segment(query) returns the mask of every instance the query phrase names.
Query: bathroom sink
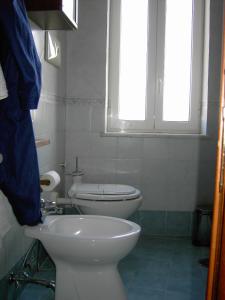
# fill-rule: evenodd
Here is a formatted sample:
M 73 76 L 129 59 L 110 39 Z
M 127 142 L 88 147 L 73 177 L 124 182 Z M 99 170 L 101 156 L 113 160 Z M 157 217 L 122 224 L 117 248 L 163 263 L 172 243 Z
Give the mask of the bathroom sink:
M 30 237 L 39 239 L 43 244 L 49 254 L 55 263 L 56 267 L 56 300 L 97 300 L 101 299 L 114 300 L 126 300 L 126 295 L 117 267 L 118 262 L 130 252 L 137 242 L 140 232 L 140 226 L 132 222 L 122 219 L 112 217 L 91 215 L 60 215 L 56 216 L 47 216 L 43 224 L 33 227 L 25 226 L 25 234 Z

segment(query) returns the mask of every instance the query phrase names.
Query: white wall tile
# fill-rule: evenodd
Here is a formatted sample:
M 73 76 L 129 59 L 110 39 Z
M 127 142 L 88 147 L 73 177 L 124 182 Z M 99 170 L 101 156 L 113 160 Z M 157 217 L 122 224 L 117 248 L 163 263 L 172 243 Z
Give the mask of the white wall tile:
M 199 159 L 199 140 L 197 139 L 190 139 L 181 138 L 177 139 L 168 139 L 168 147 L 169 159 L 174 160 L 180 160 L 193 161 L 197 162 Z
M 87 132 L 82 133 L 78 132 L 67 132 L 66 135 L 66 160 L 68 164 L 71 160 L 75 159 L 76 156 L 83 158 L 84 157 L 90 157 L 91 155 L 91 140 L 92 134 Z
M 167 210 L 170 211 L 193 211 L 198 203 L 198 198 L 196 185 L 192 186 L 187 184 L 183 184 L 183 185 L 170 186 L 169 189 L 168 195 L 168 199 L 169 205 L 167 206 Z
M 67 33 L 68 50 L 67 51 L 67 79 L 67 97 L 90 98 L 99 98 L 101 99 L 105 97 L 105 73 L 106 51 L 107 11 L 107 1 L 103 0 L 89 1 L 81 1 L 79 5 L 79 30 Z
M 75 131 L 79 132 L 90 131 L 91 129 L 91 109 L 90 105 L 86 104 L 81 105 L 83 104 L 78 103 L 77 105 L 68 104 L 67 107 L 66 118 L 67 116 L 67 131 Z
M 106 159 L 92 158 L 86 159 L 81 158 L 80 161 L 80 167 L 84 172 L 84 176 L 83 178 L 84 182 L 93 183 L 113 183 L 115 180 L 115 169 L 116 163 L 114 159 Z
M 186 184 L 187 185 L 194 181 L 195 183 L 198 177 L 198 164 L 191 163 L 188 161 L 182 161 L 176 160 L 178 161 L 169 161 L 169 168 L 167 174 L 167 182 L 172 186 L 184 185 Z
M 91 116 L 91 131 L 99 133 L 100 132 L 104 132 L 105 118 L 105 105 L 101 103 L 96 103 L 96 105 L 92 105 Z
M 116 158 L 117 148 L 117 138 L 115 137 L 103 137 L 98 133 L 93 133 L 90 137 L 90 144 L 91 142 L 90 148 L 91 150 L 90 157 L 103 158 Z
M 143 202 L 141 208 L 143 210 L 155 210 L 164 211 L 166 207 L 167 207 L 171 204 L 170 203 L 168 195 L 169 190 L 168 186 L 164 183 L 156 182 L 157 183 L 149 182 L 145 182 L 147 183 L 142 183 L 141 189 L 143 196 Z
M 143 162 L 142 175 L 142 183 L 147 185 L 151 183 L 152 184 L 163 184 L 163 185 L 167 182 L 168 178 L 170 164 L 168 160 L 164 159 L 149 159 L 145 159 Z
M 169 143 L 167 138 L 146 138 L 144 139 L 143 154 L 145 159 L 168 159 L 169 157 Z
M 143 138 L 135 138 L 119 137 L 118 139 L 118 143 L 117 154 L 118 158 L 124 158 L 131 159 L 142 158 L 143 154 Z
M 142 159 L 118 159 L 117 158 L 116 163 L 115 183 L 120 184 L 125 184 L 135 186 L 136 188 L 140 188 L 141 182 L 142 161 Z

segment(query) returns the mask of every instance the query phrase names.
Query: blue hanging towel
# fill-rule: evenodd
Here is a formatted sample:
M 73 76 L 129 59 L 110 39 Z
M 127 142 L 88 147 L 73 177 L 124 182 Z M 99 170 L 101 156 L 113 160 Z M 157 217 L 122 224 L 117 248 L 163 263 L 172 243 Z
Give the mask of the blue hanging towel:
M 41 222 L 40 203 L 40 183 L 37 156 L 32 124 L 30 113 L 30 109 L 36 109 L 39 101 L 41 85 L 41 65 L 38 57 L 23 0 L 0 0 L 0 59 L 8 90 L 8 98 L 0 101 L 0 188 L 9 200 L 18 221 L 21 225 L 35 225 Z

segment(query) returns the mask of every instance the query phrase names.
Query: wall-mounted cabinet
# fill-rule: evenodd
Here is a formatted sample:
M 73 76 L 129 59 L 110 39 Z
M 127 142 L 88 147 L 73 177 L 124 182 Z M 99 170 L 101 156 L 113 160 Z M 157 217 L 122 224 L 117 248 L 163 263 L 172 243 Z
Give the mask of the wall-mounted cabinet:
M 29 18 L 37 24 L 41 28 L 45 30 L 73 30 L 78 28 L 78 0 L 25 0 L 25 2 Z

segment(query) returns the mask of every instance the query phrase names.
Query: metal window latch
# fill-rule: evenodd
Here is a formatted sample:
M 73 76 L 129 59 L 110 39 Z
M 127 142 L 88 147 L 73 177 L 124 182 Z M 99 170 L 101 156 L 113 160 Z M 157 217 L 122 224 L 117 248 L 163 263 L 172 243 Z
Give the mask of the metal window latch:
M 163 79 L 159 78 L 158 77 L 157 84 L 157 92 L 160 96 L 162 94 L 163 90 Z

